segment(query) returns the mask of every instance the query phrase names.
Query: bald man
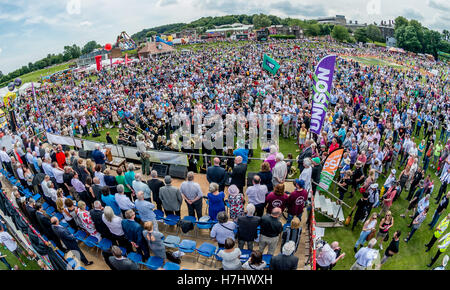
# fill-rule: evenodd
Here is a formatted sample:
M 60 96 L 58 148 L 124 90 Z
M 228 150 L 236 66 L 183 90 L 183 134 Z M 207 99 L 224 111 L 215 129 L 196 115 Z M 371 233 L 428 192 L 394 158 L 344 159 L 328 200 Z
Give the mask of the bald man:
M 247 164 L 242 163 L 242 159 L 243 160 L 241 156 L 237 156 L 235 159 L 235 165 L 232 171 L 231 176 L 232 177 L 231 181 L 231 185 L 235 184 L 238 188 L 240 193 L 244 193 L 243 188 L 244 190 L 245 182 L 246 178 Z
M 273 255 L 277 245 L 279 238 L 279 236 L 283 230 L 283 226 L 279 219 L 282 213 L 281 207 L 274 207 L 271 214 L 266 214 L 261 218 L 260 231 L 259 249 L 262 254 L 264 254 L 264 250 L 268 245 L 268 250 L 267 254 Z
M 220 159 L 216 157 L 215 159 L 214 157 L 213 163 L 214 165 L 207 168 L 206 176 L 209 183 L 216 182 L 219 186 L 219 191 L 224 191 L 226 178 L 226 173 L 224 168 L 220 167 Z

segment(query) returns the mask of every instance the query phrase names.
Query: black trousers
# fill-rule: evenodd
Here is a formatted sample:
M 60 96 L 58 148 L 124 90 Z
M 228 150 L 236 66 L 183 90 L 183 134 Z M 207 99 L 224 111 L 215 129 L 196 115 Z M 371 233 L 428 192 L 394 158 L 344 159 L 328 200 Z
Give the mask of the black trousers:
M 189 216 L 194 216 L 194 218 L 196 213 L 197 220 L 201 218 L 199 217 L 202 217 L 202 211 L 203 199 L 201 198 L 195 202 L 191 204 L 186 203 L 187 205 Z
M 436 198 L 437 202 L 435 203 L 439 203 L 440 200 L 444 192 L 445 192 L 447 188 L 447 184 L 445 181 L 440 187 L 438 195 Z
M 166 216 L 171 215 L 175 215 L 180 216 L 180 210 L 178 211 L 169 211 L 164 209 L 164 212 Z
M 265 203 L 263 203 L 255 205 L 255 215 L 261 217 L 263 216 L 265 207 Z
M 430 241 L 426 244 L 427 250 L 430 250 L 431 248 L 437 240 L 439 238 L 436 238 L 434 234 L 433 235 Z
M 431 266 L 435 263 L 441 254 L 442 252 L 438 249 L 434 257 L 433 257 L 431 262 L 430 265 Z

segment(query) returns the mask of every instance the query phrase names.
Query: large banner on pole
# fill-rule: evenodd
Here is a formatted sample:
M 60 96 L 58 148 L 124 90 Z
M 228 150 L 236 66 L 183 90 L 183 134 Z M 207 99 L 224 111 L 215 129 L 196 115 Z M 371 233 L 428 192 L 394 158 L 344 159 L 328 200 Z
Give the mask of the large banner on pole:
M 323 191 L 328 190 L 334 178 L 336 172 L 339 167 L 340 162 L 344 152 L 344 149 L 337 149 L 330 154 L 325 161 L 320 177 L 320 181 L 319 184 L 318 189 Z
M 310 131 L 319 135 L 321 131 L 326 115 L 330 98 L 330 94 L 332 86 L 336 57 L 335 55 L 330 55 L 321 59 L 316 68 L 313 78 L 314 83 L 313 90 L 314 92 L 312 101 L 311 122 L 310 127 Z

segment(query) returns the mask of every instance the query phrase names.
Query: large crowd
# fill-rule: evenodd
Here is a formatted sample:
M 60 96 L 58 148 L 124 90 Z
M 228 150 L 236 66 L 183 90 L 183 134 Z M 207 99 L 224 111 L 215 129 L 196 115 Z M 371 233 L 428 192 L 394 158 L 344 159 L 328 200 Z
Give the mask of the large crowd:
M 408 243 L 428 215 L 434 215 L 429 225 L 433 236 L 426 249 L 437 251 L 428 267 L 432 267 L 450 243 L 447 184 L 450 180 L 450 112 L 447 77 L 448 64 L 432 61 L 425 57 L 386 52 L 380 48 L 348 46 L 326 41 L 278 41 L 267 43 L 247 42 L 243 43 L 210 45 L 189 53 L 176 53 L 102 70 L 95 73 L 80 73 L 60 84 L 45 85 L 16 102 L 17 132 L 4 131 L 12 137 L 14 148 L 9 154 L 2 148 L 0 158 L 5 169 L 20 181 L 20 187 L 42 195 L 43 200 L 25 199 L 18 189 L 8 194 L 33 226 L 63 251 L 77 250 L 84 265 L 90 265 L 69 229 L 81 230 L 100 241 L 105 238 L 113 242 L 111 248 L 103 252 L 106 262 L 111 269 L 136 269 L 136 264 L 123 256 L 119 247 L 138 253 L 146 260 L 152 255 L 165 259 L 175 259 L 164 247 L 164 236 L 157 228 L 161 217 L 181 219 L 181 209 L 185 203 L 189 214 L 198 221 L 211 222 L 210 237 L 215 241 L 223 269 L 263 269 L 267 265 L 272 269 L 296 269 L 298 265 L 297 249 L 301 233 L 300 222 L 319 181 L 323 163 L 329 154 L 337 148 L 345 148 L 337 179 L 339 200 L 346 202 L 357 195 L 358 199 L 352 211 L 352 231 L 362 222 L 361 234 L 354 246 L 356 262 L 351 269 L 372 268 L 378 252 L 375 247 L 383 251 L 383 241 L 390 241 L 380 261 L 380 265 L 399 252 L 400 239 Z M 264 145 L 268 155 L 251 181 L 252 186 L 246 186 L 246 172 L 253 153 L 248 143 L 219 149 L 184 149 L 175 139 L 172 119 L 180 111 L 192 118 L 231 114 L 264 114 L 280 116 L 278 124 L 282 137 L 298 143 L 298 158 L 283 155 L 278 143 Z M 106 166 L 107 152 L 98 146 L 89 159 L 80 158 L 76 151 L 64 150 L 62 146 L 48 146 L 40 141 L 38 132 L 49 132 L 65 136 L 84 136 L 114 127 L 120 128 L 117 141 L 107 136 L 108 143 L 136 146 L 141 154 L 141 173 L 130 163 L 126 170 L 113 171 Z M 350 55 L 374 55 L 387 61 L 406 64 L 414 63 L 414 67 L 366 66 L 345 57 L 338 57 L 328 113 L 320 136 L 310 134 L 312 75 L 319 60 L 327 54 Z M 149 149 L 186 152 L 189 158 L 189 174 L 180 187 L 173 186 L 170 175 L 159 181 L 145 152 Z M 319 248 L 317 263 L 318 269 L 330 269 L 344 256 L 336 240 Z M 401 233 L 396 227 L 391 207 L 400 198 L 409 202 L 401 218 L 411 217 L 410 233 Z M 280 61 L 281 67 L 277 75 L 268 74 L 260 67 L 264 52 Z M 299 177 L 293 181 L 294 191 L 286 192 L 287 179 L 292 167 L 297 167 Z M 206 173 L 209 189 L 205 193 L 193 177 L 197 172 Z M 244 264 L 240 259 L 246 244 L 252 255 Z M 55 209 L 55 214 L 49 216 L 43 208 L 43 202 Z M 280 236 L 282 241 L 280 255 L 274 255 Z M 438 204 L 434 213 L 429 210 L 431 202 Z M 202 143 L 202 139 L 194 136 L 192 143 Z M 205 199 L 209 214 L 202 213 Z M 263 259 L 263 255 L 272 255 L 270 262 Z M 440 74 L 425 73 L 433 68 Z M 200 154 L 208 154 L 203 159 L 200 167 Z M 418 136 L 421 140 L 418 146 L 414 141 Z M 259 250 L 254 249 L 255 239 Z

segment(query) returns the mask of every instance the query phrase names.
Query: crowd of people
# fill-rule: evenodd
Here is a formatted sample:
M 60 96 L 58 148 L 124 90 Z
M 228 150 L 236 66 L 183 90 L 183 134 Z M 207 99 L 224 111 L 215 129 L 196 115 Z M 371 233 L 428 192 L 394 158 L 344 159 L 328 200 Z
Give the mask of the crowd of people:
M 398 252 L 401 233 L 408 244 L 429 214 L 434 215 L 428 226 L 436 232 L 426 248 L 430 250 L 437 241 L 436 254 L 427 266 L 433 265 L 449 245 L 447 206 L 450 195 L 446 187 L 450 179 L 450 111 L 447 78 L 448 65 L 420 57 L 387 52 L 377 48 L 364 48 L 325 41 L 276 41 L 268 43 L 249 42 L 241 44 L 209 46 L 191 53 L 177 53 L 99 71 L 93 75 L 75 75 L 73 80 L 57 85 L 43 86 L 32 95 L 17 100 L 17 134 L 12 134 L 14 149 L 9 154 L 3 147 L 0 154 L 3 167 L 20 181 L 22 187 L 42 195 L 46 203 L 56 209 L 64 218 L 46 216 L 40 202 L 29 199 L 25 201 L 17 189 L 11 196 L 30 222 L 64 251 L 77 250 L 86 266 L 90 264 L 62 222 L 74 229 L 81 229 L 98 239 L 106 238 L 129 252 L 136 251 L 145 259 L 152 254 L 167 259 L 154 210 L 163 211 L 166 216 L 180 216 L 184 202 L 190 215 L 200 220 L 216 221 L 210 234 L 217 244 L 224 269 L 264 269 L 263 254 L 273 255 L 270 269 L 297 269 L 298 259 L 295 255 L 302 231 L 299 224 L 320 179 L 323 164 L 328 155 L 337 148 L 345 148 L 337 183 L 340 202 L 350 202 L 355 195 L 359 197 L 352 211 L 352 231 L 362 223 L 361 233 L 354 246 L 356 262 L 351 269 L 368 269 L 377 257 L 376 244 L 383 250 L 383 241 L 391 240 L 380 262 L 381 266 Z M 268 153 L 258 173 L 251 178 L 252 186 L 246 186 L 247 166 L 253 153 L 249 144 L 238 144 L 233 148 L 207 149 L 197 134 L 190 140 L 194 144 L 201 143 L 200 149 L 187 149 L 180 146 L 171 120 L 181 112 L 192 120 L 217 114 L 225 118 L 226 114 L 248 115 L 255 114 L 279 115 L 281 137 L 298 144 L 299 156 L 285 158 L 278 143 L 261 144 Z M 87 135 L 102 128 L 120 127 L 119 140 L 109 138 L 107 142 L 136 146 L 141 154 L 141 173 L 130 163 L 125 173 L 119 168 L 115 174 L 106 165 L 106 154 L 98 147 L 92 154 L 92 159 L 81 159 L 75 151 L 64 151 L 62 146 L 45 146 L 34 133 L 44 131 L 67 136 Z M 393 62 L 410 63 L 413 58 L 416 68 L 401 68 L 385 66 L 366 66 L 345 57 L 338 57 L 329 108 L 322 132 L 319 136 L 310 133 L 312 75 L 319 59 L 328 54 L 351 55 L 373 54 Z M 180 187 L 173 186 L 171 176 L 159 180 L 145 153 L 149 149 L 186 152 L 189 157 L 189 174 Z M 317 265 L 319 269 L 330 269 L 343 257 L 338 241 L 321 247 Z M 404 214 L 395 217 L 396 222 L 411 213 L 410 233 L 397 230 L 391 206 L 404 198 L 409 202 Z M 281 68 L 274 77 L 261 69 L 261 60 L 265 52 L 280 60 Z M 114 246 L 105 260 L 111 268 L 133 268 L 132 263 L 116 262 L 125 259 Z M 194 179 L 197 172 L 206 174 L 210 189 L 205 193 Z M 292 167 L 297 167 L 299 177 L 293 181 L 295 191 L 287 192 L 287 179 Z M 250 258 L 243 266 L 239 259 L 245 246 L 253 251 Z M 423 72 L 432 68 L 440 70 L 438 75 Z M 281 236 L 281 254 L 274 255 Z M 430 211 L 430 202 L 437 204 L 435 212 Z M 202 213 L 205 199 L 208 215 Z M 207 154 L 200 165 L 200 154 Z M 258 240 L 258 251 L 252 244 Z M 283 227 L 283 218 L 290 227 Z

